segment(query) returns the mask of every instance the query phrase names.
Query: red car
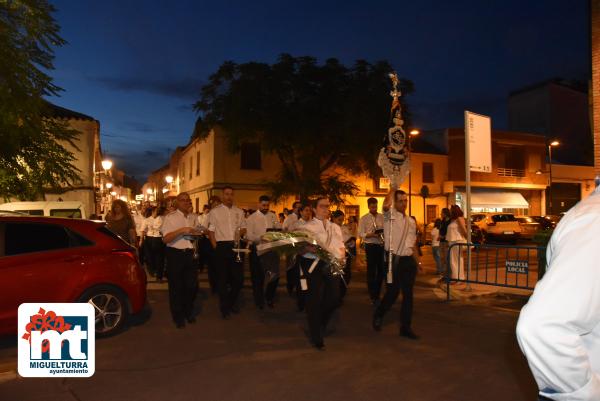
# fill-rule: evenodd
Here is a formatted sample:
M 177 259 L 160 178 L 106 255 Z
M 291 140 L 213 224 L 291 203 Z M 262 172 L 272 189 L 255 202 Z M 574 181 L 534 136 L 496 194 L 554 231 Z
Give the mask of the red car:
M 146 301 L 146 276 L 138 261 L 136 250 L 106 228 L 105 223 L 86 220 L 48 217 L 28 217 L 0 213 L 0 302 L 0 334 L 13 334 L 17 332 L 17 312 L 19 304 L 27 302 L 90 302 L 96 309 L 96 332 L 98 336 L 107 336 L 118 332 L 125 324 L 129 316 L 142 310 Z

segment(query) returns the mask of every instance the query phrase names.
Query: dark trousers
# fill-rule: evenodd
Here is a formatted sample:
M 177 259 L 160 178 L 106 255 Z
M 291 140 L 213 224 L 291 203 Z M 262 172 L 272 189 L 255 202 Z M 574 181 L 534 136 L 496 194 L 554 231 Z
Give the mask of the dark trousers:
M 394 256 L 392 268 L 392 284 L 386 284 L 386 292 L 380 304 L 376 310 L 375 314 L 382 317 L 392 306 L 395 302 L 398 296 L 400 291 L 402 291 L 402 300 L 400 316 L 401 329 L 411 329 L 413 306 L 413 291 L 417 270 L 417 265 L 415 259 L 411 256 Z
M 365 244 L 365 247 L 367 259 L 367 282 L 369 294 L 371 300 L 378 300 L 380 296 L 382 284 L 385 277 L 385 273 L 386 271 L 384 263 L 384 249 L 382 245 L 372 244 Z
M 214 260 L 217 279 L 217 289 L 220 301 L 220 309 L 222 314 L 226 315 L 230 313 L 232 308 L 237 302 L 243 283 L 243 262 L 236 262 L 236 255 L 233 251 L 234 241 L 219 241 L 214 251 Z
M 323 340 L 323 333 L 331 316 L 335 310 L 340 304 L 340 291 L 339 276 L 333 276 L 330 272 L 329 267 L 325 262 L 320 261 L 311 273 L 308 272 L 314 260 L 302 257 L 299 257 L 301 266 L 307 279 L 308 290 L 306 292 L 305 307 L 307 316 L 310 338 L 313 343 L 321 343 Z
M 286 286 L 287 290 L 290 295 L 292 294 L 295 288 L 299 291 L 298 287 L 299 283 L 299 272 L 297 259 L 292 256 L 288 256 L 286 259 Z
M 217 275 L 215 270 L 214 257 L 214 251 L 212 247 L 208 238 L 202 238 L 199 242 L 199 258 L 198 262 L 199 266 L 199 270 L 202 272 L 206 266 L 207 272 L 209 285 L 212 293 L 217 293 Z
M 279 256 L 274 252 L 269 252 L 261 256 L 257 256 L 256 247 L 253 245 L 250 256 L 250 265 L 253 293 L 255 305 L 260 308 L 264 307 L 265 299 L 269 305 L 273 303 L 279 281 L 278 271 L 279 263 Z M 268 280 L 265 287 L 266 278 Z
M 197 291 L 197 272 L 196 265 L 193 258 L 193 250 L 179 250 L 167 246 L 166 251 L 168 274 L 168 283 L 170 307 L 173 320 L 177 323 L 182 323 L 185 318 L 193 317 L 193 306 Z
M 145 245 L 146 254 L 146 258 L 148 265 L 148 269 L 151 274 L 155 275 L 157 279 L 162 279 L 164 274 L 165 266 L 165 245 L 161 237 L 151 237 L 147 236 L 144 241 Z
M 343 300 L 347 291 L 347 288 L 350 284 L 352 273 L 351 267 L 354 256 L 352 253 L 348 252 L 346 254 L 346 260 L 345 265 L 343 270 L 344 272 L 343 280 L 340 279 L 340 296 Z

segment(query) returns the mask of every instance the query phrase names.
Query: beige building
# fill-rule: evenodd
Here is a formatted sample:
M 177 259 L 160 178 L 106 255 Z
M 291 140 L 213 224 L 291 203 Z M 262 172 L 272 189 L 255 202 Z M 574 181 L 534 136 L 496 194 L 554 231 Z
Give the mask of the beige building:
M 45 200 L 52 201 L 61 199 L 64 201 L 80 201 L 84 203 L 87 214 L 99 213 L 98 209 L 100 201 L 95 189 L 97 185 L 96 181 L 97 177 L 96 173 L 102 170 L 101 162 L 102 158 L 100 144 L 100 123 L 92 117 L 64 108 L 49 103 L 51 110 L 51 117 L 66 122 L 69 127 L 79 132 L 78 140 L 76 144 L 79 149 L 75 149 L 72 145 L 67 142 L 61 143 L 65 148 L 74 154 L 74 160 L 73 165 L 79 169 L 80 182 L 73 187 L 57 193 L 49 193 L 45 194 Z
M 228 150 L 225 133 L 217 127 L 204 139 L 194 139 L 186 146 L 178 149 L 172 158 L 171 167 L 166 166 L 156 171 L 156 176 L 145 185 L 154 188 L 158 194 L 169 188 L 172 195 L 184 191 L 189 193 L 195 210 L 200 212 L 212 194 L 220 195 L 222 187 L 229 185 L 235 189 L 236 204 L 240 207 L 249 209 L 256 208 L 257 199 L 261 194 L 268 193 L 267 181 L 275 180 L 280 168 L 279 158 L 261 150 L 259 142 L 242 144 L 240 151 L 235 153 Z M 550 181 L 546 144 L 541 136 L 520 132 L 492 131 L 492 171 L 488 173 L 472 173 L 472 206 L 475 211 L 504 211 L 518 214 L 539 215 L 547 214 L 547 199 Z M 410 210 L 420 224 L 428 223 L 440 216 L 441 209 L 455 203 L 464 207 L 465 183 L 464 156 L 464 130 L 457 128 L 425 132 L 413 142 L 413 151 L 411 155 L 411 174 L 400 187 L 410 195 Z M 556 206 L 554 212 L 558 213 L 567 209 L 593 189 L 593 167 L 553 164 L 552 169 L 553 195 Z M 375 196 L 381 203 L 390 188 L 385 178 L 372 179 L 366 175 L 353 176 L 338 168 L 331 172 L 344 176 L 360 188 L 354 197 L 347 197 L 341 208 L 349 216 L 360 216 L 368 212 L 367 199 Z M 290 207 L 294 199 L 290 198 L 273 207 L 278 213 L 285 207 Z M 164 176 L 167 172 L 175 177 L 170 187 L 164 181 Z M 424 199 L 419 193 L 425 184 L 430 195 Z M 155 181 L 162 184 L 156 186 Z

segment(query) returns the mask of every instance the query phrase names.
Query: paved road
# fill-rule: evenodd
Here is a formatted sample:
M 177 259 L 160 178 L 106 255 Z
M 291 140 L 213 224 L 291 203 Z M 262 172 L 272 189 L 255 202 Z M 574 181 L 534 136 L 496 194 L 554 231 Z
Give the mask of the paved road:
M 241 314 L 228 321 L 220 320 L 215 297 L 209 297 L 199 303 L 198 323 L 178 331 L 170 321 L 166 291 L 149 291 L 152 315 L 148 320 L 115 337 L 97 341 L 96 374 L 90 379 L 17 379 L 0 383 L 0 400 L 69 400 L 90 401 L 121 400 L 213 400 L 217 401 L 374 400 L 464 401 L 475 400 L 534 400 L 536 392 L 535 384 L 515 341 L 514 328 L 517 317 L 516 311 L 491 307 L 487 304 L 445 303 L 436 296 L 432 288 L 418 287 L 416 293 L 414 328 L 423 338 L 416 342 L 399 337 L 397 324 L 398 304 L 387 317 L 382 333 L 374 333 L 370 326 L 371 308 L 359 273 L 340 312 L 335 332 L 326 339 L 326 351 L 317 351 L 310 347 L 303 333 L 304 315 L 294 311 L 294 302 L 280 288 L 280 299 L 275 309 L 259 312 L 247 302 Z M 15 360 L 16 348 L 6 344 L 0 351 L 0 362 Z M 250 303 L 250 291 L 244 289 L 245 299 Z

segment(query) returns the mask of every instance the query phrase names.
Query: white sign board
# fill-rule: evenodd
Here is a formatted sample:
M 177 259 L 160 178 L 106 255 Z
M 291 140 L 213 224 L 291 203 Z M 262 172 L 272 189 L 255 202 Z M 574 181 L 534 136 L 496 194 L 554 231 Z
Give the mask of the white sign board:
M 465 114 L 465 134 L 469 141 L 469 147 L 470 171 L 492 173 L 491 146 L 491 121 L 490 117 L 485 116 L 466 111 Z
M 137 194 L 139 195 L 135 195 L 135 199 L 139 201 L 139 200 L 143 200 L 144 196 L 141 194 Z

